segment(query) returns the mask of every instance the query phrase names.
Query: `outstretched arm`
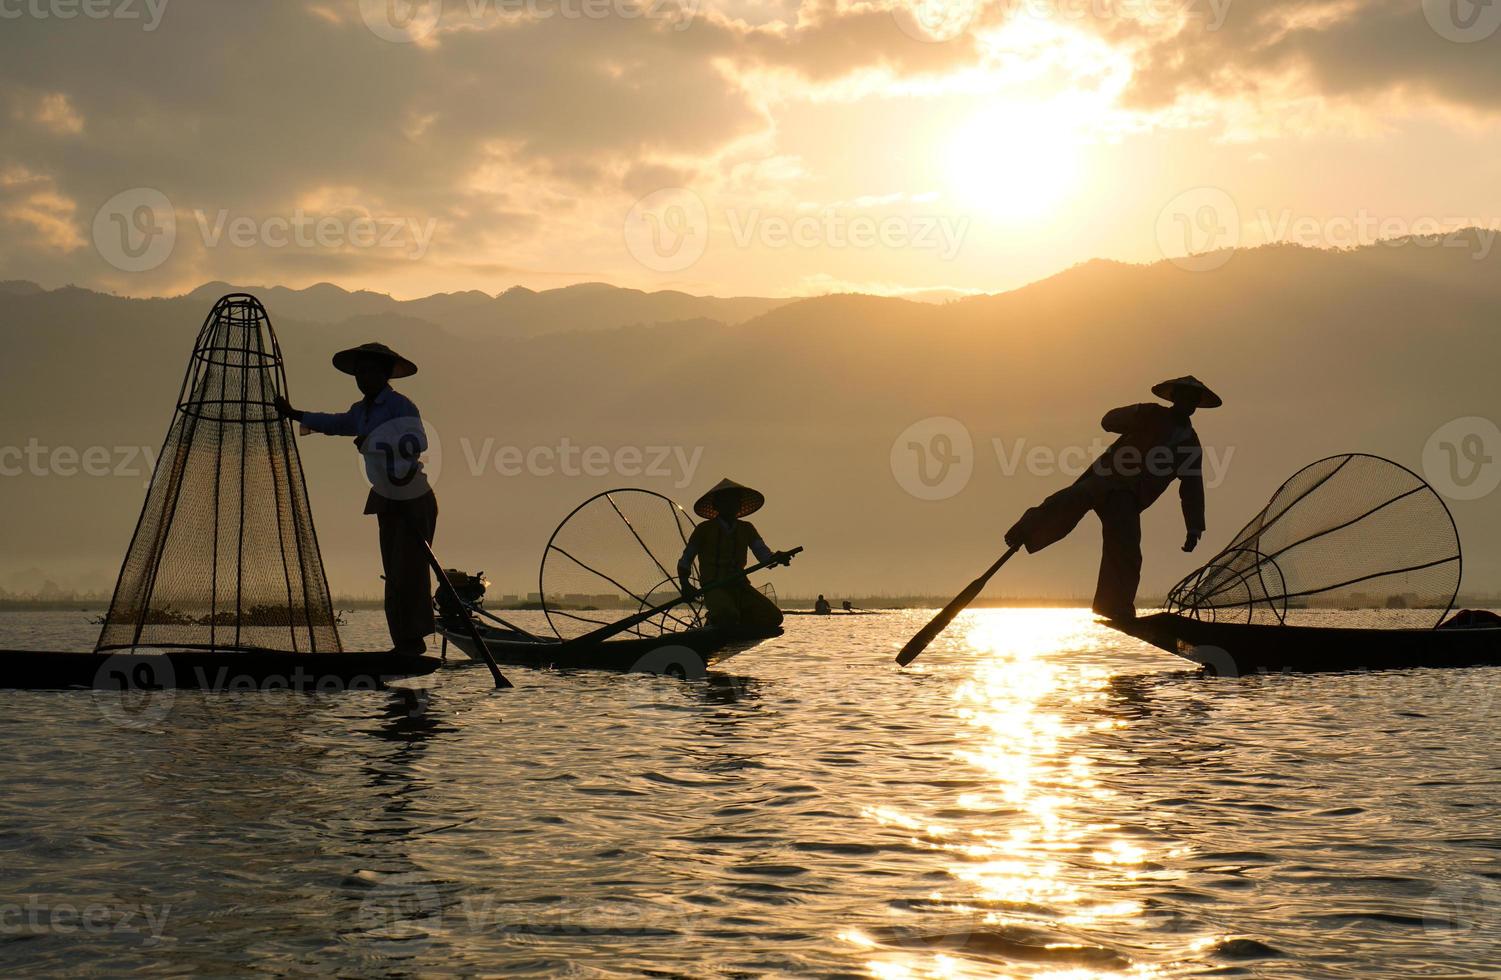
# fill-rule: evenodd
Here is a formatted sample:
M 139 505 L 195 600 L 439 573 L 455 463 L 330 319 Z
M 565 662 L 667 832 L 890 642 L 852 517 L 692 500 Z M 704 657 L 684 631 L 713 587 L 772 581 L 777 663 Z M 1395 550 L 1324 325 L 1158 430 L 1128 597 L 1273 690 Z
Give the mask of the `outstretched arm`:
M 275 406 L 280 416 L 299 422 L 309 429 L 322 434 L 353 437 L 357 435 L 357 422 L 353 408 L 343 413 L 322 413 L 301 411 L 293 408 L 283 396 L 277 396 Z

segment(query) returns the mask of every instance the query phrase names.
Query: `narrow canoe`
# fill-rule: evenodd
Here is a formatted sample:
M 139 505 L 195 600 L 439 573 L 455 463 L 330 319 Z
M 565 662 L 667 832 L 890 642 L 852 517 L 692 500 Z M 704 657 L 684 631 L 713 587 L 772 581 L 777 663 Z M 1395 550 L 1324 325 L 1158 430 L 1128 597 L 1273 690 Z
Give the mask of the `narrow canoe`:
M 783 616 L 863 616 L 886 615 L 887 611 L 863 610 L 848 611 L 840 610 L 833 610 L 827 613 L 820 613 L 809 610 L 783 610 Z
M 1405 629 L 1372 629 L 1209 622 L 1169 613 L 1159 613 L 1132 620 L 1108 621 L 1110 627 L 1201 665 L 1224 677 L 1258 673 L 1311 672 L 1420 668 L 1439 668 L 1501 665 L 1501 628 Z
M 307 654 L 257 650 L 221 651 L 170 650 L 157 652 L 87 652 L 0 650 L 0 689 L 59 689 L 144 690 L 183 688 L 228 692 L 259 690 L 291 690 L 314 693 L 380 689 L 389 680 L 428 674 L 442 665 L 437 657 L 387 653 L 351 653 Z
M 541 668 L 601 670 L 619 672 L 646 672 L 688 677 L 701 676 L 706 666 L 719 663 L 766 640 L 782 634 L 783 630 L 750 632 L 706 628 L 689 630 L 660 637 L 616 639 L 584 646 L 568 643 L 552 638 L 538 637 L 482 624 L 480 631 L 492 655 L 499 664 Z M 441 627 L 440 634 L 467 657 L 474 659 L 473 642 L 467 631 Z

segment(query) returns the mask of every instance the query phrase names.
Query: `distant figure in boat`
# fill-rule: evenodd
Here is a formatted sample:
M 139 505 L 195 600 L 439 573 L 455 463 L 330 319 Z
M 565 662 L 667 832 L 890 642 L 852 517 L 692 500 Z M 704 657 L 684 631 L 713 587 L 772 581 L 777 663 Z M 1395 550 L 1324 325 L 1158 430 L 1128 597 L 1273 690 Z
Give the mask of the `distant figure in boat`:
M 845 599 L 842 603 L 843 610 L 847 613 L 853 613 L 854 609 L 850 601 Z
M 695 502 L 694 511 L 705 520 L 695 528 L 679 561 L 677 571 L 684 595 L 692 591 L 691 573 L 697 560 L 699 582 L 707 586 L 746 569 L 749 554 L 754 554 L 758 562 L 768 561 L 774 555 L 753 525 L 742 519 L 760 509 L 765 503 L 764 494 L 725 478 Z M 750 585 L 749 580 L 743 577 L 730 585 L 708 591 L 703 600 L 711 627 L 770 633 L 780 627 L 784 616 L 773 601 Z
M 818 615 L 830 615 L 832 611 L 832 607 L 823 594 L 819 594 L 815 603 L 813 611 Z
M 1120 436 L 1072 485 L 1048 497 L 1039 506 L 1029 509 L 1005 535 L 1007 545 L 1034 553 L 1067 536 L 1089 510 L 1100 518 L 1103 537 L 1102 555 L 1092 609 L 1108 619 L 1134 619 L 1134 604 L 1141 573 L 1141 515 L 1176 478 L 1187 533 L 1182 551 L 1193 552 L 1205 528 L 1205 501 L 1202 474 L 1202 447 L 1190 420 L 1196 409 L 1220 407 L 1222 399 L 1193 376 L 1167 380 L 1153 387 L 1152 393 L 1172 404 L 1143 403 L 1114 409 L 1102 418 L 1102 428 Z
M 432 543 L 439 508 L 419 458 L 428 445 L 416 404 L 390 387 L 389 380 L 414 376 L 417 366 L 381 343 L 368 343 L 333 355 L 333 367 L 354 377 L 363 397 L 343 413 L 300 412 L 279 396 L 276 406 L 281 416 L 299 421 L 304 431 L 351 437 L 362 456 L 370 489 L 363 513 L 377 516 L 384 580 L 384 607 L 394 652 L 420 654 L 426 650 L 426 637 L 435 631 L 428 553 L 421 542 Z

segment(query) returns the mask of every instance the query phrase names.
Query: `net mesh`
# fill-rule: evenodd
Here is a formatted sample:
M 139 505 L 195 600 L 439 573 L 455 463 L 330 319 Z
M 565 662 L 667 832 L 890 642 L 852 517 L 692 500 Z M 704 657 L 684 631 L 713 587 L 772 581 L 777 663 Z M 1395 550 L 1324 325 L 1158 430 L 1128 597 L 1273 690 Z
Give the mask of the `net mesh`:
M 1172 589 L 1167 610 L 1207 620 L 1295 624 L 1317 609 L 1363 609 L 1382 626 L 1436 626 L 1454 602 L 1463 566 L 1457 530 L 1448 509 L 1436 492 L 1415 473 L 1389 460 L 1360 453 L 1329 457 L 1302 469 L 1279 488 L 1266 507 L 1236 535 L 1227 548 Z
M 543 609 L 554 632 L 562 639 L 571 639 L 678 596 L 676 566 L 695 524 L 686 511 L 669 498 L 651 491 L 627 488 L 603 492 L 582 503 L 557 527 L 543 554 L 539 585 Z M 703 626 L 701 604 L 681 604 L 627 631 L 623 636 L 654 637 Z
M 198 334 L 178 403 L 96 647 L 99 651 L 142 646 L 224 650 L 263 649 L 296 652 L 337 652 L 341 647 L 291 425 L 278 417 L 273 401 L 287 390 L 281 352 L 264 307 L 253 297 L 236 293 L 218 300 Z

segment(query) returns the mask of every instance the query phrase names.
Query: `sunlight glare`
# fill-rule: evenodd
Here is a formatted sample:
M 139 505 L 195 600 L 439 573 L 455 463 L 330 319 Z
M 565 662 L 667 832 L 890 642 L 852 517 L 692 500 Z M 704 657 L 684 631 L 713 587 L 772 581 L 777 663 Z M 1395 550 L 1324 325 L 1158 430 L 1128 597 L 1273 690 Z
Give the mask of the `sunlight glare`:
M 979 112 L 962 125 L 951 141 L 947 155 L 947 181 L 959 204 L 1001 222 L 1025 225 L 1053 215 L 1076 192 L 1081 170 L 1082 146 L 1065 113 L 1044 105 L 1003 105 Z

